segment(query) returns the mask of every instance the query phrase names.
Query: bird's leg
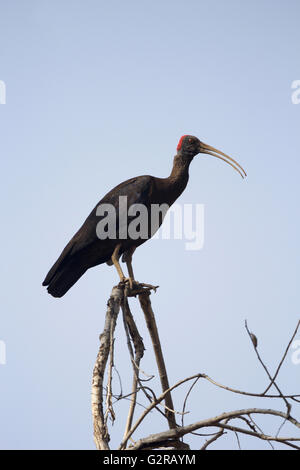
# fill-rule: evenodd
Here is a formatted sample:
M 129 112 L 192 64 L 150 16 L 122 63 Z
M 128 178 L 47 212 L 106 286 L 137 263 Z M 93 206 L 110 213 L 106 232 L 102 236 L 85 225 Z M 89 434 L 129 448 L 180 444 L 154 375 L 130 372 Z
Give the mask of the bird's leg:
M 123 255 L 122 259 L 123 263 L 124 261 L 126 262 L 129 278 L 129 283 L 130 289 L 133 289 L 133 285 L 136 281 L 135 282 L 134 275 L 132 265 L 132 256 L 136 248 L 137 247 L 131 247 L 133 248 L 129 248 Z
M 119 263 L 119 259 L 120 257 L 119 253 L 121 246 L 121 244 L 118 244 L 114 250 L 114 251 L 111 257 L 111 260 L 117 270 L 118 273 L 120 278 L 120 281 L 123 282 L 125 281 L 125 277 L 123 272 Z

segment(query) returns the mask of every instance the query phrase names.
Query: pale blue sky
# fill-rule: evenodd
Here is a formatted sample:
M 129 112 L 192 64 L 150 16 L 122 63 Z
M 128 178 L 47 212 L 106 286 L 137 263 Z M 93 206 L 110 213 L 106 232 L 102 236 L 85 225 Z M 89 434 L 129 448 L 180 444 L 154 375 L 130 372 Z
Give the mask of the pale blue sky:
M 291 104 L 291 83 L 300 78 L 300 5 L 298 0 L 208 1 L 173 1 L 31 0 L 0 1 L 0 78 L 7 86 L 6 105 L 0 105 L 0 122 L 2 245 L 0 339 L 7 343 L 7 365 L 0 366 L 1 406 L 0 448 L 13 449 L 93 449 L 90 404 L 90 382 L 108 295 L 117 278 L 115 271 L 105 265 L 91 270 L 61 299 L 52 299 L 40 285 L 50 266 L 103 194 L 124 179 L 141 174 L 168 175 L 179 136 L 189 133 L 233 156 L 244 166 L 249 176 L 244 182 L 229 166 L 208 156 L 194 158 L 189 185 L 179 202 L 205 204 L 205 243 L 202 251 L 185 251 L 183 241 L 150 240 L 136 252 L 134 263 L 137 280 L 161 285 L 153 300 L 171 383 L 200 371 L 230 386 L 261 392 L 267 381 L 255 358 L 244 329 L 244 319 L 257 334 L 265 360 L 273 371 L 299 318 L 299 238 L 300 105 Z M 271 403 L 239 398 L 201 383 L 189 401 L 187 423 L 232 409 L 251 406 L 268 407 Z M 124 389 L 129 389 L 127 349 L 120 320 L 118 327 L 116 365 L 122 377 Z M 293 365 L 289 356 L 279 379 L 285 392 L 298 392 L 300 366 Z M 149 373 L 156 373 L 148 337 L 140 311 L 131 303 L 147 347 L 143 368 Z M 120 441 L 126 406 L 115 407 L 121 422 L 112 428 L 112 445 Z M 146 435 L 166 428 L 154 415 L 142 427 Z M 264 448 L 268 445 L 241 437 L 242 448 Z M 214 448 L 236 447 L 234 440 L 225 436 Z M 275 424 L 260 419 L 265 431 L 276 429 Z M 184 393 L 175 394 L 175 406 L 180 410 Z M 190 443 L 197 449 L 201 444 L 194 438 Z

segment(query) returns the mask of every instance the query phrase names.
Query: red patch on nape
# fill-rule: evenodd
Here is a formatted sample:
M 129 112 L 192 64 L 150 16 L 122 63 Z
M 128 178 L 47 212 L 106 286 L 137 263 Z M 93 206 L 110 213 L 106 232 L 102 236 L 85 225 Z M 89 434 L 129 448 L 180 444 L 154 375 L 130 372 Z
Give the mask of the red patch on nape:
M 177 147 L 177 151 L 178 151 L 180 150 L 182 146 L 182 143 L 183 139 L 188 135 L 183 135 L 180 139 L 178 144 Z

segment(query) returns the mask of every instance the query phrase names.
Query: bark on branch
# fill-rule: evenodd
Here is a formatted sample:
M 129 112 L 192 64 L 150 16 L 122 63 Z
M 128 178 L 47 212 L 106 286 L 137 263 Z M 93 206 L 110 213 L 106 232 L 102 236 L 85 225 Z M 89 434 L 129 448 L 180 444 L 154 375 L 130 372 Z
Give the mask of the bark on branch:
M 146 292 L 139 295 L 140 304 L 144 313 L 145 318 L 146 322 L 151 338 L 159 372 L 160 379 L 163 393 L 170 388 L 164 359 L 157 327 L 154 313 L 152 309 L 149 292 Z M 166 412 L 166 416 L 169 424 L 169 429 L 175 429 L 177 426 L 174 411 L 174 407 L 171 392 L 168 392 L 165 397 Z
M 123 289 L 116 285 L 112 290 L 111 295 L 108 301 L 104 329 L 100 337 L 100 346 L 93 372 L 92 387 L 92 410 L 94 433 L 94 441 L 98 450 L 108 450 L 110 437 L 107 426 L 107 422 L 103 408 L 103 385 L 105 370 L 112 344 L 117 318 L 123 298 Z

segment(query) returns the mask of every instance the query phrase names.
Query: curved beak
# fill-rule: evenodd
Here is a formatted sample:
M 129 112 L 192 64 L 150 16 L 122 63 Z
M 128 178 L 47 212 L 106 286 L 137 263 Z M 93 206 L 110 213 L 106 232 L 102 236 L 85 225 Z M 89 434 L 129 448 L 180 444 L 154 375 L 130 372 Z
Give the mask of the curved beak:
M 241 176 L 244 179 L 247 175 L 245 171 L 240 164 L 235 161 L 235 160 L 224 153 L 218 150 L 213 147 L 206 144 L 202 142 L 200 142 L 199 147 L 199 153 L 202 153 L 211 155 L 220 159 L 224 161 L 234 168 Z

